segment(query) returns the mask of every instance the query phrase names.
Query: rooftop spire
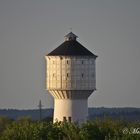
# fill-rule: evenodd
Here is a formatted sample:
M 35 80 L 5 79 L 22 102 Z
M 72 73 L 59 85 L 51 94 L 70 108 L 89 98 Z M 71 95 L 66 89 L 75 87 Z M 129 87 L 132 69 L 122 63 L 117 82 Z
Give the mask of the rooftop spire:
M 76 40 L 77 37 L 79 37 L 75 35 L 75 34 L 71 32 L 69 33 L 65 36 L 63 37 L 65 37 L 65 41 Z

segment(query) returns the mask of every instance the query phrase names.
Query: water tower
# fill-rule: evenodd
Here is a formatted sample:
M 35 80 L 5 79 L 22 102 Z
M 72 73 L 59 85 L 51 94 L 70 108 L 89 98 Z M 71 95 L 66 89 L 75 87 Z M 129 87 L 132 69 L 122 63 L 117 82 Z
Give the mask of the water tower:
M 59 46 L 51 52 L 45 56 L 46 60 L 47 67 L 46 70 L 46 88 L 49 92 L 54 98 L 54 111 L 53 122 L 58 121 L 66 121 L 79 122 L 79 123 L 83 122 L 87 119 L 88 115 L 88 98 L 93 92 L 96 88 L 96 78 L 95 65 L 95 61 L 97 56 L 95 55 L 83 46 L 76 40 L 77 36 L 71 32 L 65 36 L 65 41 Z

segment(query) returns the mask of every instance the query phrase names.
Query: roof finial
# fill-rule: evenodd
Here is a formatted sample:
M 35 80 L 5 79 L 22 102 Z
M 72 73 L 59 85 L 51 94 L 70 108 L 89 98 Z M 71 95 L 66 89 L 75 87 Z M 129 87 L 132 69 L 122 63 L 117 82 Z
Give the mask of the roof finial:
M 70 26 L 69 31 L 72 32 L 72 27 L 71 28 Z

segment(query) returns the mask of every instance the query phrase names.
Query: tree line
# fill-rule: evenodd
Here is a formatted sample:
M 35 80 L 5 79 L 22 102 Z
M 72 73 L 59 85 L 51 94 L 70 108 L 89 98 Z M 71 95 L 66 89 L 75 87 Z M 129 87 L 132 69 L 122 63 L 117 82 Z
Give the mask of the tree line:
M 15 120 L 13 120 L 5 116 L 0 116 L 0 140 L 140 140 L 140 123 L 136 122 L 127 122 L 120 120 L 112 120 L 111 118 L 107 117 L 103 119 L 96 119 L 88 121 L 82 124 L 66 122 L 60 122 L 52 123 L 52 120 L 33 121 L 30 117 L 21 117 Z

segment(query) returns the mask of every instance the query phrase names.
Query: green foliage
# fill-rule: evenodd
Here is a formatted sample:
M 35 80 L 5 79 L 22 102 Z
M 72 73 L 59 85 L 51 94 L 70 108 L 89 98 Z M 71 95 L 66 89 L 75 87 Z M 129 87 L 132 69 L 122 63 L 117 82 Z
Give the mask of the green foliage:
M 77 123 L 61 122 L 57 122 L 53 124 L 52 122 L 40 121 L 33 121 L 28 117 L 21 117 L 19 118 L 15 121 L 11 121 L 9 118 L 5 117 L 0 117 L 0 140 L 140 140 L 140 134 L 135 134 L 133 133 L 133 129 L 135 128 L 140 128 L 140 124 L 136 123 L 125 123 L 121 121 L 114 121 L 109 118 L 105 118 L 104 120 L 95 119 L 97 120 L 88 121 L 80 125 L 76 124 Z M 127 132 L 126 130 L 124 134 L 123 132 L 124 128 L 127 128 Z M 138 129 L 138 133 L 140 130 Z
M 97 123 L 92 121 L 89 121 L 87 122 L 82 125 L 80 133 L 81 137 L 82 140 L 97 140 L 98 139 L 99 140 L 103 140 L 104 138 L 103 134 L 101 132 L 100 128 Z
M 80 140 L 80 134 L 79 136 L 80 128 L 79 129 L 78 124 L 71 123 L 67 122 L 64 122 L 60 124 L 60 127 L 63 135 L 61 136 L 63 136 L 63 140 Z
M 55 125 L 56 124 L 42 122 L 28 123 L 27 122 L 25 123 L 14 122 L 11 126 L 7 127 L 3 133 L 2 138 L 1 136 L 1 140 L 56 140 L 58 137 L 59 132 L 60 134 L 60 128 Z
M 17 121 L 19 123 L 23 124 L 27 124 L 31 122 L 32 121 L 30 116 L 24 116 L 17 118 L 16 122 Z
M 7 126 L 11 124 L 12 122 L 13 121 L 9 118 L 5 116 L 0 116 L 0 137 L 1 135 L 1 134 Z

